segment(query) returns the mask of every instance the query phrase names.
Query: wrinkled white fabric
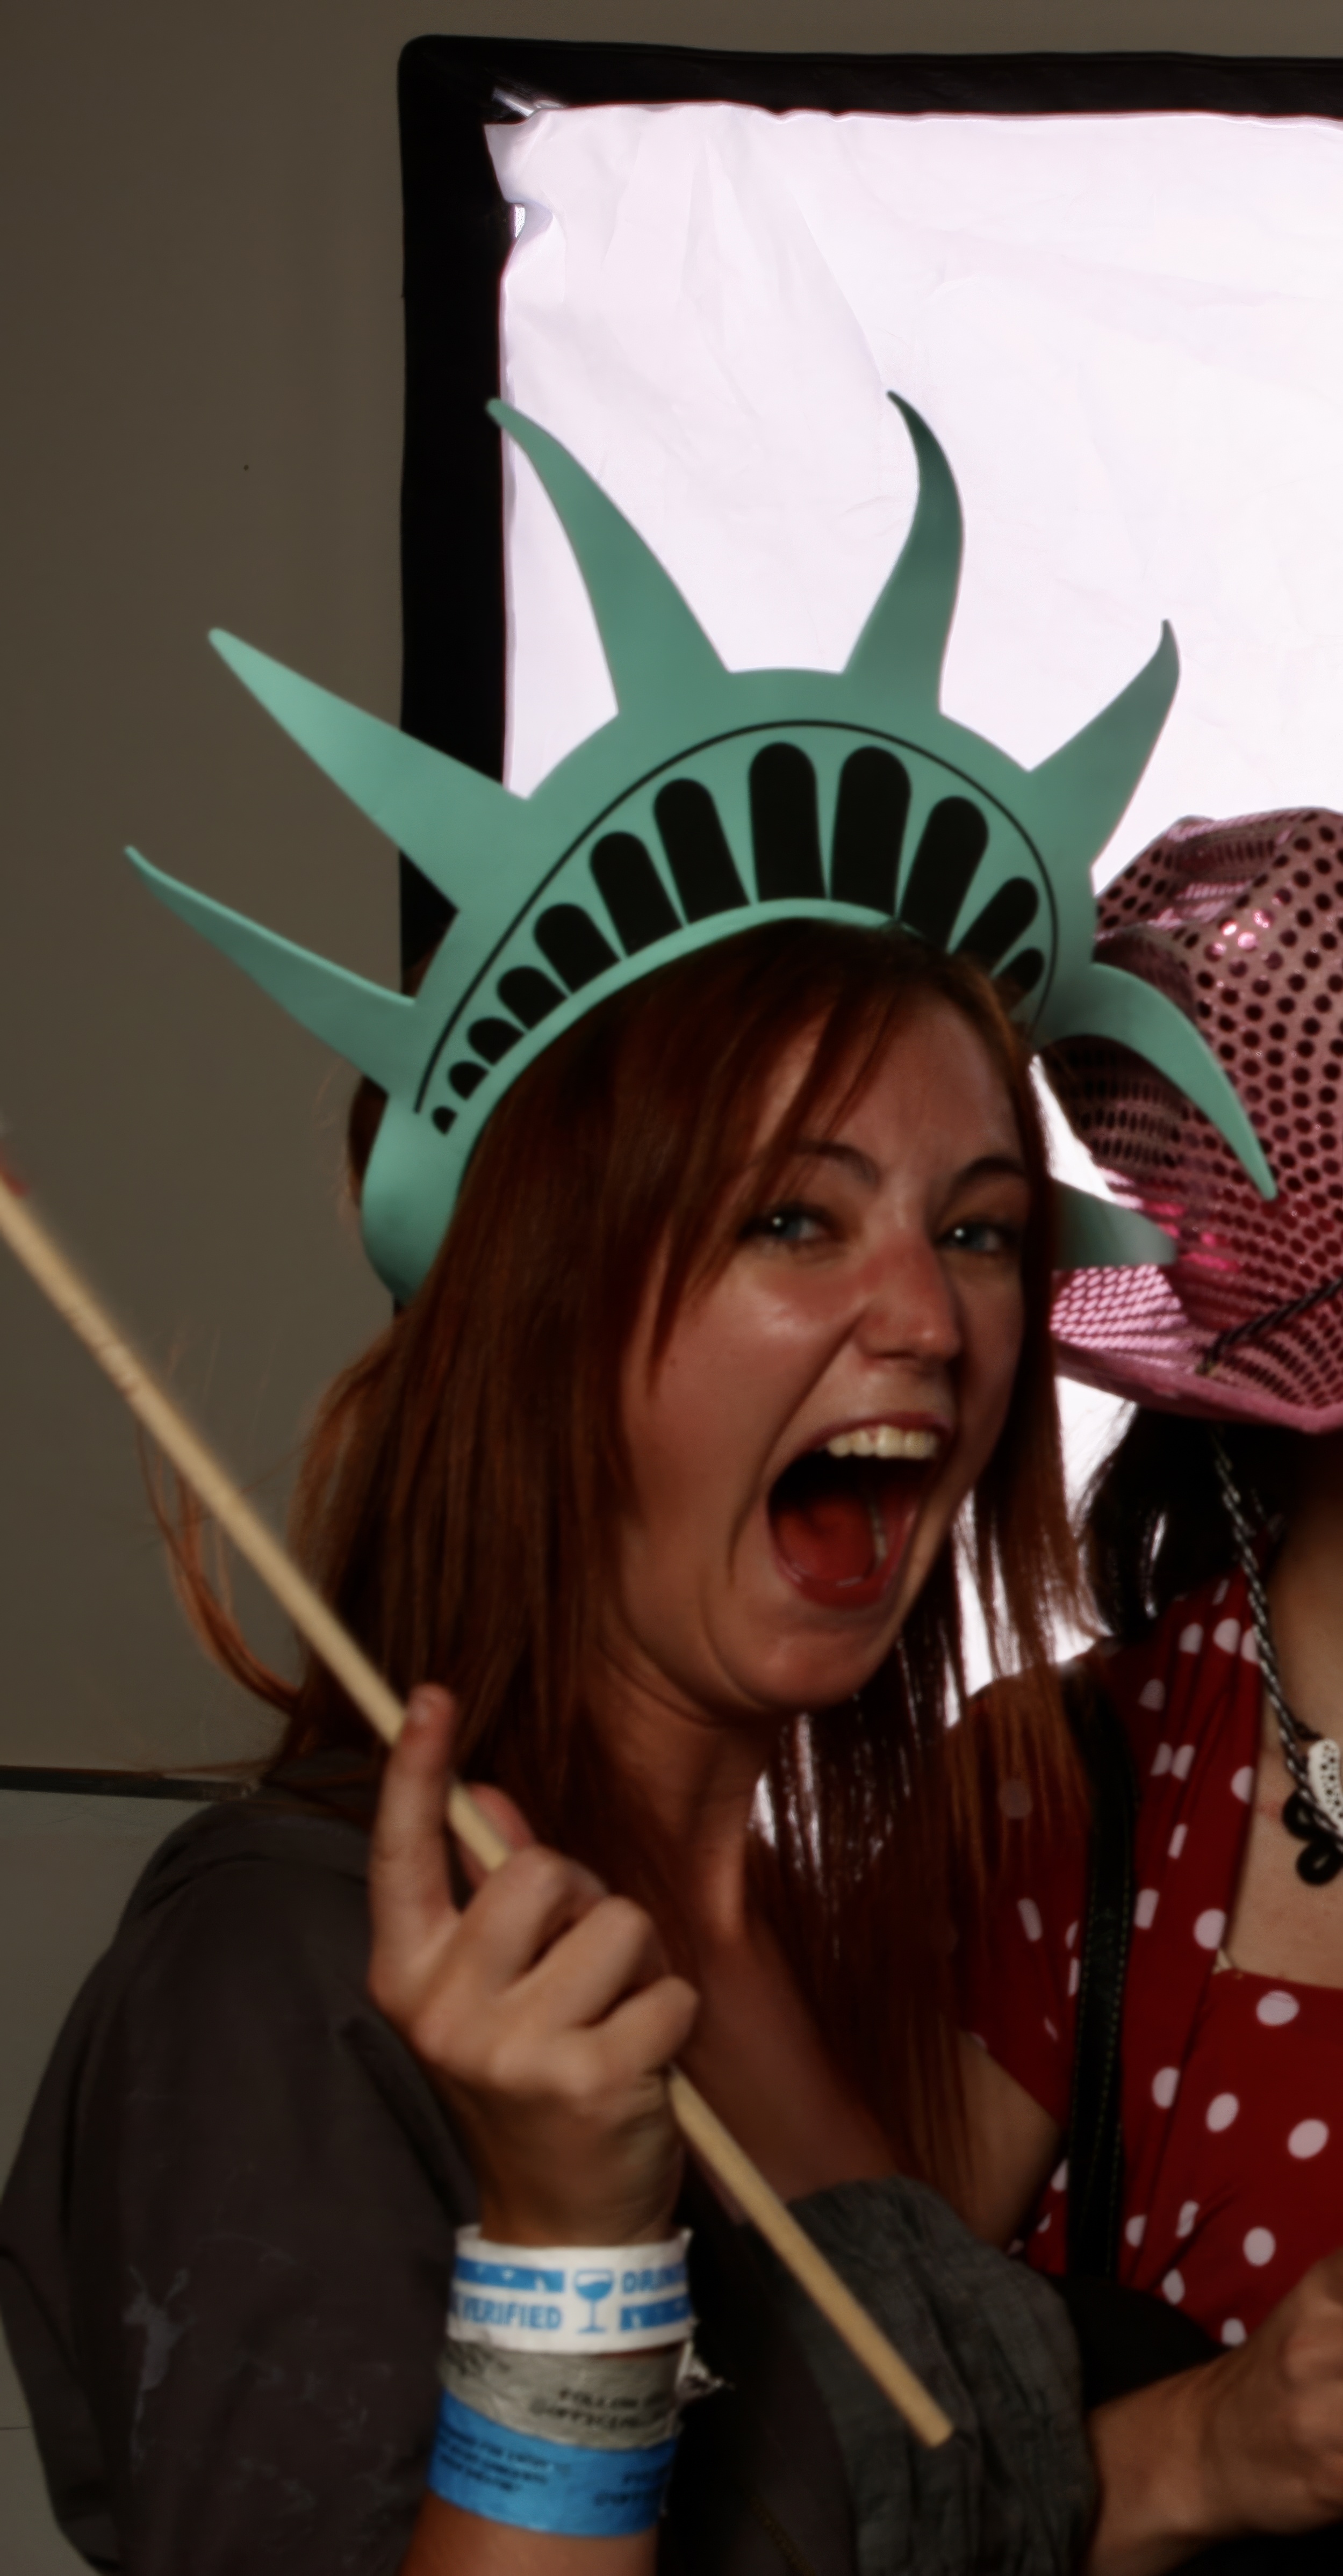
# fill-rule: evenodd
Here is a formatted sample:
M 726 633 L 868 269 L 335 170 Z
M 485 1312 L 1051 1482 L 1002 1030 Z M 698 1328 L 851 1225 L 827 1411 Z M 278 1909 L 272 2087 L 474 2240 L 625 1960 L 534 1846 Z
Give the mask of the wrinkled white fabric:
M 945 680 L 947 709 L 1030 765 L 1088 720 L 1146 659 L 1167 616 L 1182 648 L 1183 679 L 1171 722 L 1101 873 L 1177 816 L 1343 800 L 1343 502 L 1338 475 L 1343 402 L 1343 131 L 1331 123 L 1189 115 L 1028 119 L 786 115 L 728 105 L 543 110 L 489 137 L 504 193 L 526 212 L 504 283 L 505 389 L 593 470 L 665 560 L 730 664 L 841 664 L 901 539 L 914 490 L 907 439 L 882 393 L 893 386 L 923 410 L 949 452 L 967 509 L 967 561 Z M 528 467 L 510 469 L 510 783 L 525 790 L 613 707 L 605 669 L 573 561 Z

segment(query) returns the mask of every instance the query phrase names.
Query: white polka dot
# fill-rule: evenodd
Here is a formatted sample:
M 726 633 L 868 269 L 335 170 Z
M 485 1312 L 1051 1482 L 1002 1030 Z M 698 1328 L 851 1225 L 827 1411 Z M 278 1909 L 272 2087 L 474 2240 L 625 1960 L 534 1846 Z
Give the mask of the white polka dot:
M 1230 1784 L 1232 1793 L 1239 1801 L 1248 1805 L 1253 1799 L 1255 1784 L 1255 1771 L 1252 1765 L 1244 1765 L 1237 1770 L 1233 1776 Z
M 1240 2105 L 1238 2097 L 1228 2092 L 1222 2092 L 1210 2103 L 1206 2116 L 1207 2127 L 1214 2132 L 1224 2131 L 1231 2126 L 1239 2115 Z
M 1145 2213 L 1131 2217 L 1126 2223 L 1124 2229 L 1125 2238 L 1130 2247 L 1137 2248 L 1142 2244 L 1147 2222 Z
M 1188 1836 L 1188 1825 L 1182 1822 L 1174 1828 L 1168 1848 L 1168 1856 L 1172 1859 L 1178 1859 L 1182 1853 Z
M 1196 1747 L 1192 1742 L 1182 1745 L 1175 1753 L 1172 1760 L 1172 1771 L 1174 1776 L 1182 1781 L 1188 1778 L 1194 1762 Z
M 1240 1650 L 1242 1659 L 1253 1666 L 1257 1666 L 1260 1660 L 1258 1640 L 1253 1627 L 1248 1627 L 1242 1638 Z
M 1178 1640 L 1178 1647 L 1181 1652 L 1197 1653 L 1202 1649 L 1204 1633 L 1202 1626 L 1196 1623 L 1190 1623 L 1181 1633 Z
M 1039 1942 L 1043 1934 L 1043 1924 L 1039 1907 L 1031 1897 L 1024 1897 L 1018 1900 L 1018 1911 L 1027 1939 L 1033 1943 Z
M 1220 2331 L 1220 2339 L 1223 2345 L 1232 2347 L 1242 2345 L 1247 2339 L 1247 2330 L 1243 2322 L 1235 2318 L 1225 2320 Z
M 1198 2213 L 1199 2204 L 1195 2201 L 1186 2201 L 1181 2207 L 1176 2224 L 1177 2238 L 1184 2239 L 1192 2232 Z
M 1076 1995 L 1080 1988 L 1081 1974 L 1081 1962 L 1075 1958 L 1070 1962 L 1067 1992 L 1070 1998 Z
M 1065 1946 L 1070 1952 L 1074 1947 L 1080 1927 L 1079 1921 L 1075 1921 L 1068 1926 L 1065 1936 Z
M 1249 2231 L 1244 2239 L 1243 2250 L 1246 2260 L 1255 2268 L 1262 2268 L 1272 2261 L 1277 2249 L 1275 2236 L 1267 2228 L 1257 2227 Z
M 1164 2109 L 1169 2108 L 1175 2100 L 1180 2078 L 1178 2068 L 1167 2067 L 1158 2071 L 1152 2083 L 1152 2097 L 1157 2106 Z
M 1138 1705 L 1149 1710 L 1159 1710 L 1164 1706 L 1166 1697 L 1166 1687 L 1164 1681 L 1159 1678 L 1153 1678 L 1144 1685 L 1139 1695 Z
M 1047 2212 L 1039 2221 L 1036 2231 L 1037 2235 L 1043 2235 L 1051 2226 L 1051 2213 Z
M 1292 2130 L 1287 2141 L 1289 2154 L 1300 2160 L 1307 2160 L 1319 2154 L 1328 2142 L 1330 2132 L 1327 2124 L 1318 2119 L 1309 2119 L 1300 2123 Z
M 1213 1633 L 1213 1645 L 1230 1654 L 1234 1654 L 1239 1647 L 1241 1635 L 1240 1623 L 1234 1619 L 1228 1618 L 1220 1621 Z
M 1059 2037 L 1058 2030 L 1050 2017 L 1044 2016 L 1044 2027 L 1047 2034 L 1052 2041 L 1057 2042 Z
M 1171 2304 L 1178 2305 L 1183 2301 L 1185 2294 L 1185 2283 L 1182 2275 L 1178 2269 L 1173 2268 L 1164 2276 L 1161 2286 L 1163 2294 Z
M 1019 1779 L 1007 1779 L 1001 1785 L 998 1792 L 998 1803 L 1003 1814 L 1011 1820 L 1020 1820 L 1030 1815 L 1033 1807 L 1032 1793 L 1026 1783 Z
M 1218 1584 L 1214 1592 L 1213 1599 L 1214 1606 L 1220 1606 L 1225 1599 L 1229 1588 L 1229 1578 L 1223 1578 Z
M 1226 1928 L 1227 1917 L 1224 1911 L 1215 1908 L 1203 1911 L 1196 1920 L 1194 1927 L 1194 1937 L 1198 1945 L 1205 1950 L 1214 1951 L 1219 1947 Z
M 1065 2158 L 1059 2165 L 1051 2178 L 1050 2188 L 1057 2193 L 1066 2190 L 1068 2178 L 1068 2163 Z
M 1134 1922 L 1136 1927 L 1143 1929 L 1150 1928 L 1156 1914 L 1160 1893 L 1154 1888 L 1144 1888 L 1138 1892 L 1134 1907 Z
M 1260 2023 L 1270 2027 L 1284 2026 L 1297 2018 L 1300 2010 L 1299 2002 L 1292 1994 L 1282 1990 L 1274 1990 L 1261 1997 L 1256 2009 L 1256 2016 Z
M 1161 1776 L 1172 1768 L 1173 1751 L 1169 1742 L 1163 1741 L 1156 1746 L 1151 1768 L 1152 1776 Z

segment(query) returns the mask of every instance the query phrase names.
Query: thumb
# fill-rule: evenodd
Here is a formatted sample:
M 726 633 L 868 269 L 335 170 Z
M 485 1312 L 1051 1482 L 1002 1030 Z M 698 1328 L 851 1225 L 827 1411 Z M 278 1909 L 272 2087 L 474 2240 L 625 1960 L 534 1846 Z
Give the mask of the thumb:
M 1337 2249 L 1318 2261 L 1305 2276 L 1302 2286 L 1308 2283 L 1317 2294 L 1327 2298 L 1337 2305 L 1343 2306 L 1343 2249 Z

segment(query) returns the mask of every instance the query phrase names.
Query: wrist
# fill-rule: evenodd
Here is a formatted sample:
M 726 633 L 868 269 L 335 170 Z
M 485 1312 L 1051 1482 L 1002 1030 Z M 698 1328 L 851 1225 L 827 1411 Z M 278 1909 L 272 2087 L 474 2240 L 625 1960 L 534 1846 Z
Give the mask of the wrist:
M 651 2244 L 665 2241 L 677 2232 L 675 2201 L 646 2221 L 634 2214 L 626 2225 L 609 2208 L 575 2215 L 571 2209 L 548 2210 L 534 2202 L 525 2207 L 480 2192 L 480 2234 L 493 2243 L 535 2248 Z
M 598 2246 L 510 2244 L 485 2237 L 477 2226 L 459 2228 L 449 2301 L 448 2332 L 451 2341 L 488 2343 L 519 2351 L 595 2354 L 638 2351 L 686 2342 L 694 2328 L 687 2268 L 688 2231 L 680 2231 L 662 2242 Z
M 589 2207 L 575 2206 L 569 2176 L 553 2198 L 538 2189 L 517 2190 L 493 2184 L 487 2176 L 478 2176 L 480 2232 L 492 2242 L 519 2246 L 622 2245 L 664 2241 L 675 2232 L 680 2178 L 679 2171 L 663 2202 L 650 2212 L 645 2194 L 632 2195 L 627 2206 L 603 2193 Z
M 430 2488 L 442 2502 L 485 2521 L 565 2539 L 631 2540 L 653 2528 L 663 2507 L 684 2403 L 705 2384 L 695 2367 L 684 2233 L 659 2244 L 596 2247 L 508 2245 L 483 2239 L 478 2228 L 459 2229 L 441 2376 L 443 2395 L 429 2474 Z
M 636 2444 L 610 2435 L 598 2439 L 590 2426 L 580 2441 L 524 2431 L 502 2419 L 497 2408 L 488 2414 L 444 2388 L 428 2474 L 429 2489 L 443 2503 L 484 2522 L 564 2540 L 633 2540 L 655 2528 L 662 2512 L 676 2448 L 675 2432 L 654 2444 Z
M 1225 2382 L 1235 2356 L 1227 2356 L 1098 2407 L 1089 2422 L 1101 2489 L 1101 2507 L 1088 2564 L 1089 2576 L 1159 2576 L 1183 2563 L 1195 2551 L 1243 2527 L 1232 2506 L 1225 2438 Z
M 1237 2466 L 1227 2440 L 1227 2385 L 1238 2375 L 1238 2356 L 1229 2353 L 1223 2358 L 1188 2371 L 1173 2387 L 1177 2474 L 1171 2484 L 1171 2510 L 1181 2510 L 1183 2534 L 1205 2545 L 1245 2529 L 1244 2515 L 1237 2511 L 1233 2493 Z

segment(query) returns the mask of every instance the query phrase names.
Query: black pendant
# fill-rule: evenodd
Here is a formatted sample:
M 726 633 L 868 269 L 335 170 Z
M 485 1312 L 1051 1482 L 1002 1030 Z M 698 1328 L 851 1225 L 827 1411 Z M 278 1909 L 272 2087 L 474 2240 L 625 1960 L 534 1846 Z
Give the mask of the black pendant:
M 1306 1846 L 1296 1860 L 1297 1875 L 1308 1885 L 1321 1886 L 1328 1884 L 1343 1868 L 1343 1848 L 1323 1827 L 1317 1813 L 1301 1792 L 1295 1790 L 1283 1806 L 1282 1821 L 1287 1831 Z

